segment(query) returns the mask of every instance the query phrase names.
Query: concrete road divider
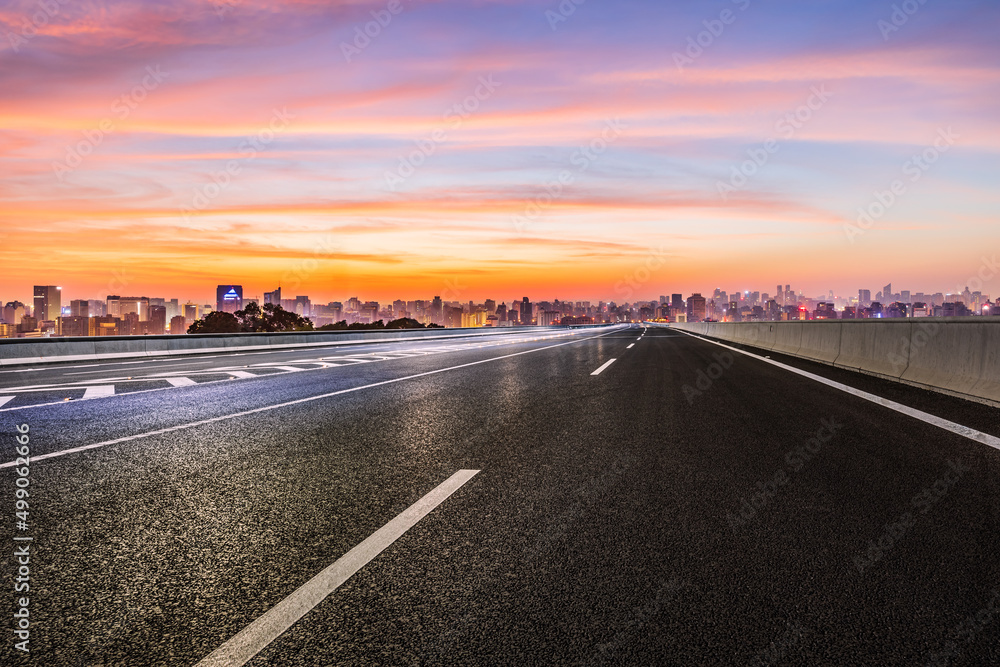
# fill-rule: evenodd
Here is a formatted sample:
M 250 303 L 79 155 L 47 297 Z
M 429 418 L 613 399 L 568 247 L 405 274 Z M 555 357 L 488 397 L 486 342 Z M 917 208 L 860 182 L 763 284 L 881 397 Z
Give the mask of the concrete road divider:
M 676 323 L 668 326 L 732 343 L 736 343 L 823 363 L 993 405 L 1000 407 L 1000 317 L 966 317 L 962 318 L 931 318 L 745 323 Z

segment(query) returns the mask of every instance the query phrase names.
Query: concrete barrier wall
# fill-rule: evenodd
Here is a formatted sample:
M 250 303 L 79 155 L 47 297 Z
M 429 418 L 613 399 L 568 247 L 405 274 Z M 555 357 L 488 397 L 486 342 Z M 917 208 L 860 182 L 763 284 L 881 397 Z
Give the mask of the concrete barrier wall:
M 675 323 L 670 327 L 733 343 L 737 343 L 811 360 L 969 399 L 1000 407 L 1000 317 L 978 317 L 974 318 L 935 318 L 745 323 Z
M 801 335 L 800 346 L 795 355 L 808 359 L 832 364 L 839 357 L 842 328 L 841 323 L 836 321 L 821 321 L 809 323 L 801 323 Z
M 85 338 L 44 338 L 0 339 L 0 366 L 6 366 L 71 361 L 170 356 L 278 349 L 306 348 L 335 345 L 352 345 L 409 340 L 427 340 L 490 336 L 518 333 L 550 333 L 554 331 L 567 331 L 567 327 L 504 327 L 492 329 L 478 328 L 385 330 L 243 334 L 219 334 L 151 336 L 125 336 Z M 578 326 L 571 329 L 600 328 L 605 325 Z

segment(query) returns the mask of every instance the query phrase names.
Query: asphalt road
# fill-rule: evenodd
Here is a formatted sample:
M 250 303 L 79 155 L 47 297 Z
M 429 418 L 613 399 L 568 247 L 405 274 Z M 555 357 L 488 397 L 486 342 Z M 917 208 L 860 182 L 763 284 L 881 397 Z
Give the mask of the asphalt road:
M 25 530 L 15 528 L 16 467 L 0 468 L 3 521 L 0 571 L 12 583 L 19 569 L 14 550 L 30 543 L 30 593 L 5 586 L 9 629 L 19 596 L 30 595 L 30 654 L 15 649 L 18 638 L 8 629 L 0 657 L 2 665 L 195 665 L 250 628 L 259 645 L 247 665 L 852 665 L 1000 665 L 1000 450 L 703 340 L 665 329 L 616 328 L 548 338 L 519 336 L 199 358 L 59 366 L 0 373 L 0 462 L 13 463 L 17 424 L 30 427 L 30 513 Z M 994 436 L 1000 436 L 997 409 L 802 361 L 782 361 Z M 313 577 L 349 560 L 429 493 L 436 504 L 326 595 L 316 596 Z M 315 595 L 286 631 L 265 628 L 302 585 Z M 446 492 L 430 493 L 461 471 L 472 471 Z

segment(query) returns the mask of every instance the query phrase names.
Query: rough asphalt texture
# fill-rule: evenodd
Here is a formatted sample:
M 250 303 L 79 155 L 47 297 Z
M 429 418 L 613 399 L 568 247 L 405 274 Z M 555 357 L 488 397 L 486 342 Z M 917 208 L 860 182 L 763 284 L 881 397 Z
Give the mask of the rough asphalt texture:
M 8 629 L 1 665 L 193 665 L 459 469 L 482 471 L 251 661 L 249 665 L 852 665 L 1000 665 L 1000 452 L 951 433 L 676 331 L 634 328 L 580 333 L 572 344 L 540 350 L 571 339 L 524 340 L 398 359 L 0 411 L 1 461 L 13 461 L 15 424 L 29 423 L 33 456 L 519 352 L 540 351 L 31 463 L 31 654 L 16 652 Z M 1000 437 L 997 409 L 804 361 L 780 360 Z M 13 387 L 164 372 L 261 363 L 257 354 L 0 374 L 0 396 Z M 13 579 L 14 471 L 0 470 L 3 522 L 0 573 Z M 294 351 L 265 357 L 277 365 L 339 352 Z M 61 390 L 11 400 L 5 408 L 61 397 Z M 405 344 L 387 344 L 349 352 L 393 351 Z M 612 357 L 618 360 L 597 377 L 590 374 Z

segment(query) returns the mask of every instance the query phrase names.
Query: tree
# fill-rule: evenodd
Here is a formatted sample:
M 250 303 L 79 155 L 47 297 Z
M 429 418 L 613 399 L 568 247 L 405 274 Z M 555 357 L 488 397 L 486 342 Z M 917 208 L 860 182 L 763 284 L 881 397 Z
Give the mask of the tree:
M 313 329 L 313 324 L 309 319 L 283 309 L 280 305 L 266 304 L 261 308 L 256 302 L 252 302 L 234 314 L 218 311 L 211 313 L 203 319 L 196 320 L 188 329 L 188 333 L 230 333 L 253 332 L 308 331 Z
M 241 323 L 233 314 L 221 311 L 216 311 L 208 314 L 206 317 L 194 321 L 189 327 L 187 333 L 191 334 L 208 333 L 237 333 L 241 331 Z
M 410 329 L 425 328 L 424 324 L 421 323 L 412 318 L 405 317 L 390 321 L 385 326 L 386 329 Z

